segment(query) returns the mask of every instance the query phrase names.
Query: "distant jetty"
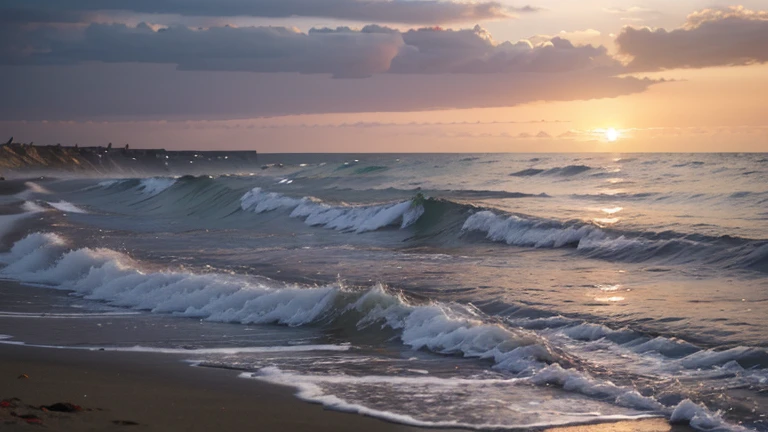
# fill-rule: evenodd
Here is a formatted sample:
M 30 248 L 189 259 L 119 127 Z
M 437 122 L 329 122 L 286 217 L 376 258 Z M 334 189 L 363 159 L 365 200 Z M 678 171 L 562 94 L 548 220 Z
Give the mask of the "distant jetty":
M 39 172 L 68 174 L 107 176 L 151 175 L 160 174 L 197 174 L 259 170 L 258 161 L 257 151 L 169 151 L 162 149 L 132 149 L 127 146 L 113 147 L 110 143 L 106 146 L 88 147 L 52 145 L 38 146 L 33 143 L 15 143 L 10 140 L 0 146 L 0 175 L 8 176 L 13 173 L 19 175 Z

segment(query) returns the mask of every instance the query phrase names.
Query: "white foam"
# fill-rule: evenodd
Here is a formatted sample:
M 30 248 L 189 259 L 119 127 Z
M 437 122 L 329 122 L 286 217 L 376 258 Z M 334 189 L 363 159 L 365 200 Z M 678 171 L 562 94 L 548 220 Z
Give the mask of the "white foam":
M 564 327 L 578 322 L 572 319 L 563 317 L 558 315 L 558 316 L 539 318 L 524 318 L 508 319 L 509 324 L 513 326 L 517 326 L 528 329 L 551 329 Z
M 22 204 L 22 209 L 26 211 L 28 213 L 34 213 L 43 212 L 47 210 L 44 208 L 32 201 L 25 201 L 23 205 Z
M 670 417 L 670 422 L 674 424 L 689 424 L 693 429 L 708 431 L 747 431 L 749 430 L 740 426 L 726 423 L 718 413 L 712 413 L 703 406 L 695 403 L 688 399 L 679 403 L 673 411 Z
M 42 186 L 36 183 L 32 182 L 24 182 L 27 189 L 15 195 L 18 198 L 27 200 L 31 195 L 36 194 L 50 194 L 51 192 Z
M 106 180 L 102 181 L 97 184 L 97 187 L 108 188 L 114 185 L 127 181 L 128 180 L 120 179 L 114 179 L 110 180 Z
M 11 338 L 10 336 L 6 338 L 0 337 L 0 344 L 16 345 L 20 345 L 37 348 L 60 349 L 98 351 L 129 352 L 135 352 L 169 354 L 215 355 L 225 355 L 269 353 L 288 353 L 303 352 L 326 351 L 341 352 L 350 350 L 351 346 L 347 344 L 290 345 L 286 346 L 229 347 L 223 348 L 170 348 L 139 346 L 125 347 L 103 346 L 77 346 L 28 344 L 20 341 L 6 341 Z
M 376 230 L 387 226 L 398 225 L 402 228 L 413 225 L 424 212 L 422 205 L 414 204 L 410 201 L 394 204 L 367 206 L 329 206 L 325 204 L 308 201 L 302 203 L 291 212 L 291 217 L 304 218 L 306 224 L 313 226 L 321 226 L 342 231 L 353 231 L 359 233 Z
M 290 217 L 303 219 L 307 225 L 317 226 L 344 231 L 353 231 L 359 233 L 376 230 L 387 226 L 398 225 L 402 228 L 408 227 L 417 221 L 424 213 L 423 205 L 408 201 L 399 203 L 367 206 L 331 206 L 309 197 L 300 198 L 294 198 L 273 192 L 266 192 L 257 186 L 242 196 L 240 200 L 242 209 L 256 213 L 262 213 L 280 209 L 292 209 Z
M 49 263 L 43 262 L 37 262 L 28 268 L 25 268 L 21 271 L 12 269 L 11 265 L 21 268 L 18 263 L 24 260 L 29 260 L 33 254 L 44 249 L 55 254 L 57 246 L 62 246 L 66 243 L 63 238 L 53 233 L 38 233 L 28 235 L 14 244 L 8 253 L 0 254 L 0 261 L 10 265 L 2 270 L 1 273 L 12 275 L 16 273 L 25 272 L 42 268 Z
M 255 374 L 242 373 L 241 378 L 262 380 L 274 384 L 289 386 L 297 389 L 297 397 L 303 400 L 320 404 L 329 409 L 366 415 L 406 425 L 435 428 L 463 428 L 476 430 L 525 429 L 590 423 L 596 421 L 626 420 L 653 417 L 655 415 L 642 413 L 605 415 L 595 412 L 562 412 L 544 405 L 529 411 L 522 406 L 504 407 L 506 414 L 488 423 L 453 420 L 445 420 L 446 416 L 455 418 L 468 413 L 444 413 L 436 414 L 423 409 L 423 405 L 417 402 L 410 407 L 406 404 L 399 407 L 403 412 L 394 412 L 394 406 L 387 409 L 378 408 L 375 403 L 366 403 L 364 393 L 356 391 L 338 396 L 330 392 L 327 388 L 345 386 L 355 388 L 372 385 L 377 389 L 401 387 L 404 394 L 429 400 L 442 394 L 465 395 L 473 392 L 475 396 L 484 394 L 483 390 L 493 386 L 505 389 L 521 381 L 516 379 L 477 379 L 388 376 L 307 375 L 285 372 L 276 367 L 265 367 Z M 465 408 L 459 401 L 457 409 L 472 411 L 483 408 L 473 405 L 478 399 L 469 399 Z M 539 401 L 554 408 L 561 408 L 557 399 L 547 398 Z M 466 391 L 470 387 L 474 387 L 475 392 Z M 488 400 L 482 399 L 482 403 L 487 405 Z M 414 393 L 413 389 L 418 389 L 418 393 Z
M 543 366 L 545 362 L 555 361 L 548 349 L 540 344 L 544 342 L 536 337 L 530 331 L 508 329 L 499 325 L 483 323 L 472 310 L 460 305 L 446 305 L 437 303 L 423 306 L 411 306 L 398 297 L 386 292 L 379 286 L 369 291 L 349 307 L 363 314 L 363 318 L 357 324 L 362 327 L 377 324 L 383 325 L 401 331 L 401 341 L 414 349 L 424 349 L 443 354 L 460 354 L 464 356 L 493 360 L 497 368 L 517 372 L 534 370 Z
M 465 222 L 462 229 L 466 231 L 473 231 L 484 232 L 489 240 L 506 243 L 517 246 L 527 246 L 540 248 L 544 247 L 557 248 L 578 243 L 587 238 L 600 238 L 604 236 L 603 232 L 596 228 L 588 225 L 556 226 L 546 222 L 537 222 L 521 218 L 517 216 L 501 217 L 489 211 L 480 211 L 470 216 Z
M 84 210 L 71 203 L 62 200 L 58 202 L 48 202 L 46 203 L 58 210 L 64 212 L 75 213 L 79 213 L 83 214 L 88 212 Z
M 163 177 L 154 177 L 142 179 L 136 189 L 146 195 L 150 196 L 154 196 L 159 194 L 172 186 L 176 183 L 177 179 L 173 178 Z
M 680 362 L 683 366 L 690 369 L 707 368 L 718 365 L 722 365 L 732 361 L 737 361 L 743 359 L 747 359 L 751 357 L 764 359 L 762 361 L 768 361 L 768 350 L 764 348 L 748 347 L 736 347 L 724 351 L 704 350 L 693 353 L 681 359 Z
M 0 276 L 11 277 L 26 282 L 46 284 L 58 288 L 73 291 L 86 298 L 106 301 L 110 304 L 161 313 L 171 313 L 214 321 L 248 323 L 276 323 L 293 326 L 333 321 L 343 315 L 355 319 L 360 330 L 386 327 L 397 331 L 403 344 L 416 350 L 425 349 L 437 353 L 492 360 L 496 369 L 518 373 L 534 384 L 555 386 L 592 397 L 609 398 L 615 405 L 640 410 L 659 412 L 665 409 L 660 403 L 633 390 L 591 377 L 582 372 L 564 369 L 557 364 L 561 360 L 547 342 L 528 329 L 513 329 L 483 321 L 478 311 L 470 306 L 436 303 L 413 305 L 399 294 L 388 292 L 383 286 L 376 286 L 363 293 L 349 291 L 339 284 L 310 288 L 270 285 L 267 280 L 217 274 L 199 275 L 181 272 L 143 272 L 138 263 L 126 255 L 106 249 L 79 249 L 66 251 L 66 241 L 54 234 L 35 233 L 17 242 L 9 253 L 0 256 L 9 265 L 0 270 Z M 583 325 L 569 328 L 592 339 L 608 331 L 598 326 L 592 328 Z M 718 363 L 708 357 L 688 357 L 683 362 L 703 361 L 706 365 Z M 726 354 L 716 353 L 719 361 L 738 352 Z M 346 405 L 337 406 L 323 398 L 323 402 L 340 409 Z M 361 412 L 370 409 L 360 405 Z
M 680 340 L 667 338 L 659 336 L 637 345 L 631 347 L 630 349 L 636 353 L 657 352 L 669 356 L 676 356 L 680 353 L 689 353 L 700 349 L 693 344 Z
M 592 341 L 597 340 L 614 333 L 614 331 L 605 326 L 596 324 L 588 324 L 586 323 L 564 329 L 562 333 L 573 339 Z
M 280 208 L 294 208 L 301 204 L 302 200 L 288 197 L 278 193 L 272 192 L 264 192 L 261 188 L 257 187 L 244 194 L 240 200 L 242 209 L 256 213 L 261 213 L 271 211 Z
M 400 331 L 403 343 L 414 348 L 494 360 L 499 368 L 520 371 L 542 366 L 540 361 L 555 361 L 551 354 L 531 332 L 506 329 L 499 325 L 483 323 L 472 309 L 458 305 L 433 304 L 415 307 L 397 295 L 388 293 L 382 286 L 376 286 L 364 294 L 351 292 L 338 285 L 304 288 L 293 286 L 269 287 L 264 281 L 219 274 L 200 275 L 176 272 L 143 273 L 136 262 L 126 255 L 106 249 L 90 249 L 64 250 L 64 240 L 54 234 L 35 233 L 18 242 L 9 253 L 0 257 L 10 265 L 0 270 L 0 275 L 31 283 L 45 284 L 75 292 L 89 299 L 103 300 L 115 305 L 163 313 L 172 313 L 215 321 L 246 323 L 277 323 L 292 326 L 298 326 L 330 319 L 342 314 L 356 314 L 360 327 L 382 325 Z
M 666 408 L 653 398 L 642 396 L 634 390 L 618 386 L 608 381 L 594 379 L 579 371 L 564 369 L 559 365 L 553 364 L 537 372 L 530 380 L 537 385 L 553 384 L 561 387 L 566 390 L 575 392 L 594 397 L 609 397 L 614 399 L 614 404 L 644 410 L 654 410 L 660 412 Z

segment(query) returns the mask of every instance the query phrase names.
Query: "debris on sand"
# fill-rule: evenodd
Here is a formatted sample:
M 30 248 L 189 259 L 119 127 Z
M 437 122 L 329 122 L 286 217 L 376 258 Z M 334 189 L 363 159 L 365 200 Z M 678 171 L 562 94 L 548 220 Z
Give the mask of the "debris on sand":
M 40 409 L 44 411 L 61 412 L 69 413 L 83 411 L 83 409 L 81 406 L 66 402 L 61 402 L 46 406 L 41 406 Z

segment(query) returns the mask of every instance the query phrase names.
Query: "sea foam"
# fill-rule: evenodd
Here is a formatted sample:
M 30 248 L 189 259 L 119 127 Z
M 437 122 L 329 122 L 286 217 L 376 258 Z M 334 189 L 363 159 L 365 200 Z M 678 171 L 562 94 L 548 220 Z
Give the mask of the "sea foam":
M 463 230 L 484 232 L 489 240 L 501 242 L 516 246 L 543 247 L 558 248 L 573 245 L 578 245 L 584 238 L 603 238 L 604 234 L 598 228 L 588 225 L 581 225 L 563 226 L 550 222 L 525 219 L 514 215 L 506 217 L 497 215 L 490 211 L 480 211 L 470 216 L 463 225 Z
M 527 386 L 527 381 L 522 379 L 485 379 L 447 378 L 416 376 L 380 376 L 312 375 L 283 370 L 277 367 L 264 367 L 256 373 L 242 373 L 241 378 L 262 380 L 270 383 L 295 387 L 300 399 L 321 404 L 327 408 L 339 411 L 357 413 L 411 426 L 441 428 L 451 427 L 477 430 L 524 429 L 588 423 L 598 421 L 626 420 L 651 417 L 656 415 L 611 406 L 599 401 L 582 400 L 578 407 L 569 406 L 569 401 L 551 397 L 550 393 L 537 391 Z M 433 404 L 441 400 L 445 406 L 424 410 L 424 404 Z M 521 403 L 515 395 L 522 391 L 526 392 L 525 401 Z M 387 399 L 387 404 L 376 403 L 378 399 Z M 458 407 L 459 412 L 453 411 L 453 407 Z M 377 395 L 373 399 L 367 395 Z
M 139 262 L 124 254 L 107 249 L 68 249 L 66 240 L 53 233 L 34 233 L 17 242 L 9 253 L 0 255 L 0 261 L 9 264 L 0 270 L 0 276 L 71 291 L 88 299 L 101 300 L 113 305 L 160 313 L 167 313 L 221 322 L 279 324 L 291 326 L 316 325 L 353 318 L 359 332 L 377 332 L 384 328 L 395 331 L 402 343 L 414 350 L 427 350 L 435 353 L 489 360 L 495 369 L 518 377 L 538 386 L 553 386 L 601 400 L 609 400 L 613 405 L 651 413 L 672 415 L 673 409 L 648 396 L 641 395 L 634 389 L 591 376 L 587 372 L 561 366 L 569 364 L 569 360 L 533 331 L 521 328 L 516 329 L 489 322 L 479 311 L 468 305 L 433 302 L 414 304 L 402 295 L 379 285 L 365 291 L 351 290 L 336 284 L 310 288 L 272 283 L 267 280 L 211 273 L 207 274 L 168 271 L 144 272 Z M 719 363 L 753 356 L 749 353 L 748 352 L 696 353 L 680 360 L 680 364 L 690 367 L 705 367 Z M 572 337 L 591 340 L 612 335 L 608 328 L 583 326 L 556 328 L 571 332 Z M 715 414 L 704 411 L 697 418 L 718 418 Z M 695 420 L 695 415 L 690 421 L 693 426 L 704 420 Z M 562 326 L 561 320 L 553 320 L 552 324 Z
M 79 213 L 83 214 L 88 212 L 84 210 L 69 202 L 63 200 L 58 202 L 47 202 L 50 206 L 58 210 L 64 212 L 75 213 Z
M 280 209 L 292 209 L 290 217 L 303 219 L 306 224 L 312 226 L 320 226 L 341 231 L 350 231 L 359 233 L 376 230 L 389 226 L 398 225 L 402 228 L 408 227 L 417 221 L 424 213 L 424 209 L 422 205 L 413 201 L 409 201 L 392 204 L 361 206 L 330 205 L 308 197 L 300 198 L 293 198 L 274 192 L 266 192 L 257 187 L 249 191 L 241 197 L 240 203 L 243 210 L 258 213 L 262 213 Z

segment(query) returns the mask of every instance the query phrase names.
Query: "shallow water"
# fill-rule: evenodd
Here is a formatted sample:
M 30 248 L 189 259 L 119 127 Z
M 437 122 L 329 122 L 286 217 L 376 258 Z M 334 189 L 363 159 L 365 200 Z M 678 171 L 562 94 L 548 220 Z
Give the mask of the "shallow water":
M 131 179 L 43 179 L 28 183 L 28 191 L 2 200 L 20 213 L 0 218 L 8 252 L 0 256 L 0 276 L 37 286 L 7 297 L 0 312 L 0 332 L 33 344 L 188 352 L 191 359 L 209 366 L 241 369 L 244 377 L 297 386 L 300 398 L 408 424 L 475 428 L 526 427 L 652 416 L 688 420 L 698 429 L 768 429 L 768 156 L 759 154 L 671 155 L 493 155 L 261 155 L 268 168 L 228 175 Z M 55 336 L 24 333 L 24 321 L 43 317 L 68 323 Z M 44 287 L 75 294 L 33 302 L 23 300 Z

